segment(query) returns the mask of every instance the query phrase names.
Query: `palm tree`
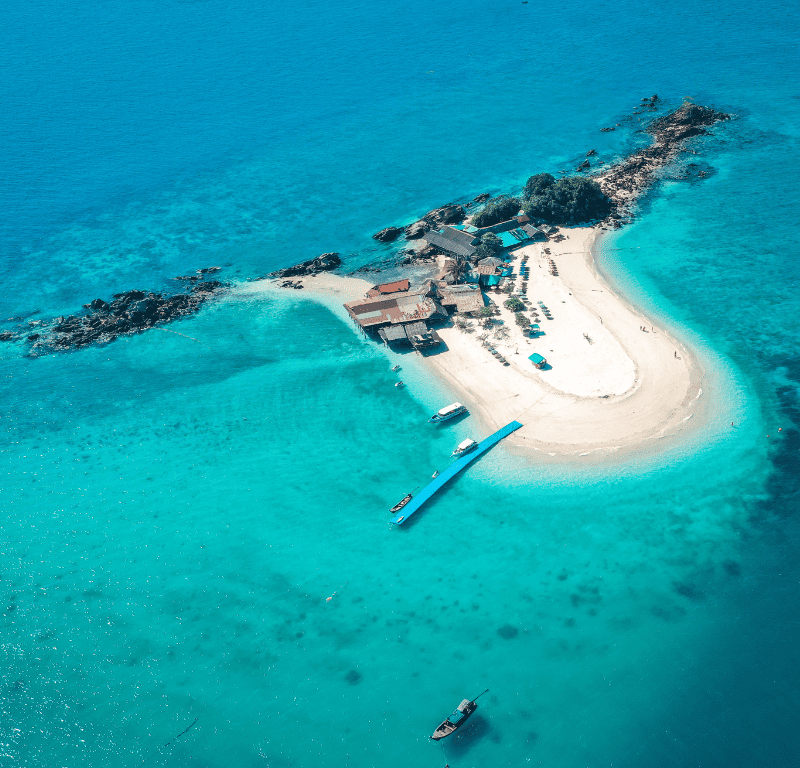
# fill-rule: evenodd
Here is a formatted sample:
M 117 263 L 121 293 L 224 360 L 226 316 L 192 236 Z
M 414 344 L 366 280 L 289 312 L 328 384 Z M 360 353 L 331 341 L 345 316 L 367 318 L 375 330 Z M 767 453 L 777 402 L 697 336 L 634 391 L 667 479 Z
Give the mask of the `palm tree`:
M 468 269 L 468 262 L 463 256 L 456 256 L 455 261 L 451 269 L 451 273 L 453 276 L 455 284 L 461 282 Z

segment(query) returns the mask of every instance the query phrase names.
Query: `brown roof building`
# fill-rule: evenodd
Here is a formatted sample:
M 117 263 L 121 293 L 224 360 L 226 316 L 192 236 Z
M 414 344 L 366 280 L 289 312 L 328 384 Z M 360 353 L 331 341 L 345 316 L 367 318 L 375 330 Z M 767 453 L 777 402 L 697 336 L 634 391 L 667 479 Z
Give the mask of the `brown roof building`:
M 434 297 L 423 292 L 413 292 L 409 291 L 377 296 L 349 302 L 344 305 L 353 320 L 364 330 L 375 330 L 390 325 L 395 325 L 418 321 L 446 319 L 447 313 Z
M 408 291 L 410 287 L 410 281 L 406 279 L 395 281 L 395 282 L 378 285 L 375 286 L 367 292 L 366 297 L 372 297 Z
M 485 306 L 483 296 L 479 287 L 474 284 L 464 284 L 444 287 L 440 287 L 441 304 L 445 307 L 451 307 L 456 311 L 463 314 L 469 314 L 478 313 Z

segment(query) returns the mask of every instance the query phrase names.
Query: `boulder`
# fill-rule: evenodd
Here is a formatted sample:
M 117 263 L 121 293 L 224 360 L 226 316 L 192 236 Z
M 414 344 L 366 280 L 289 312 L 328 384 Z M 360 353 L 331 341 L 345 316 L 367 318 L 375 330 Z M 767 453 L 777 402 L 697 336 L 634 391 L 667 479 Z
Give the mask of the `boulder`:
M 381 242 L 392 242 L 397 239 L 404 230 L 400 227 L 388 227 L 373 235 L 372 238 Z
M 8 331 L 3 331 L 5 332 L 0 332 L 0 341 L 9 341 L 13 339 L 14 338 L 14 334 L 13 333 Z
M 466 213 L 464 209 L 461 205 L 453 204 L 448 204 L 432 210 L 422 216 L 422 220 L 427 222 L 431 228 L 436 229 L 445 224 L 454 224 L 462 222 L 466 217 Z
M 333 252 L 323 254 L 315 258 L 290 267 L 272 272 L 269 276 L 275 278 L 281 278 L 312 274 L 324 271 L 330 271 L 340 266 L 342 262 L 338 253 Z M 199 285 L 192 290 L 201 289 Z
M 429 244 L 412 255 L 414 259 L 430 260 L 436 257 L 439 253 L 438 249 L 434 245 Z
M 429 212 L 423 218 L 435 226 L 436 223 L 447 224 L 454 224 L 461 223 L 466 217 L 466 213 L 461 205 L 453 204 L 449 204 Z
M 422 238 L 431 228 L 429 223 L 424 220 L 420 220 L 406 227 L 405 232 L 405 240 L 412 240 Z
M 597 155 L 597 152 L 594 148 L 586 153 L 586 158 Z
M 89 304 L 90 308 L 97 311 L 107 311 L 110 305 L 102 299 L 98 298 L 94 300 Z
M 483 193 L 479 195 L 473 199 L 473 202 L 483 202 L 491 198 L 491 194 L 487 192 L 488 193 Z

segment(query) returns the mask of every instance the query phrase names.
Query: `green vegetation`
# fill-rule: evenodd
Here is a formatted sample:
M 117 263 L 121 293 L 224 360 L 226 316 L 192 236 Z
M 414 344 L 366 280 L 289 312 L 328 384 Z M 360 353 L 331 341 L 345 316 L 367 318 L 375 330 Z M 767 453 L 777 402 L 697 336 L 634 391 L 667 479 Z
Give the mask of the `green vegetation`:
M 515 316 L 517 325 L 524 329 L 530 327 L 531 323 L 530 319 L 518 311 Z
M 472 217 L 472 221 L 473 225 L 479 228 L 490 226 L 501 222 L 506 221 L 516 215 L 520 209 L 520 200 L 509 196 L 501 196 L 487 202 L 483 209 Z
M 533 197 L 543 194 L 545 191 L 556 183 L 555 177 L 548 173 L 541 173 L 530 177 L 525 186 L 523 192 L 523 200 L 526 201 Z
M 525 305 L 519 298 L 515 297 L 511 297 L 504 302 L 504 306 L 514 312 L 519 313 L 525 309 Z
M 524 188 L 523 210 L 531 219 L 556 225 L 571 225 L 604 218 L 613 210 L 613 203 L 602 191 L 598 183 L 591 179 L 580 177 L 568 177 L 557 180 L 549 174 L 544 173 L 530 177 Z
M 480 311 L 480 318 L 491 318 L 494 313 L 493 307 L 489 306 L 483 306 Z
M 503 245 L 501 239 L 495 234 L 490 232 L 481 236 L 479 245 L 477 246 L 474 257 L 477 262 L 485 258 L 495 256 L 503 250 Z

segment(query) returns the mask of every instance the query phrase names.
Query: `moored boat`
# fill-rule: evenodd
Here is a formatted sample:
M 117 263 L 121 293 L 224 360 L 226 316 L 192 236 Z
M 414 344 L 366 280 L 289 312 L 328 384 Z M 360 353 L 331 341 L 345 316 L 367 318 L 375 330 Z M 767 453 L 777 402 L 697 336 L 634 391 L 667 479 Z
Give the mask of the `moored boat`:
M 463 405 L 459 403 L 453 403 L 441 409 L 429 419 L 429 423 L 440 423 L 451 419 L 457 416 L 467 412 L 467 408 Z
M 389 512 L 393 513 L 397 512 L 405 506 L 413 497 L 411 493 L 409 493 L 399 502 L 390 509 Z
M 433 740 L 439 740 L 450 735 L 461 727 L 474 712 L 477 708 L 477 699 L 489 690 L 487 689 L 478 696 L 474 700 L 464 699 L 453 713 L 438 726 L 430 738 Z
M 473 450 L 478 447 L 478 443 L 471 439 L 466 439 L 459 444 L 454 450 L 451 455 L 451 457 L 456 457 L 461 456 Z

